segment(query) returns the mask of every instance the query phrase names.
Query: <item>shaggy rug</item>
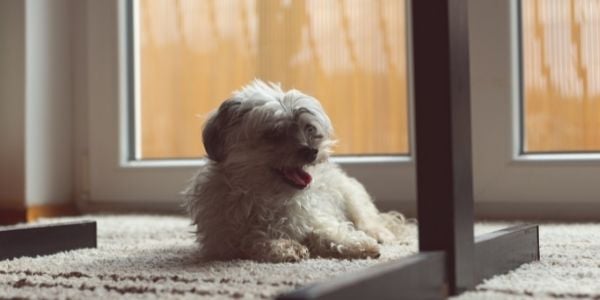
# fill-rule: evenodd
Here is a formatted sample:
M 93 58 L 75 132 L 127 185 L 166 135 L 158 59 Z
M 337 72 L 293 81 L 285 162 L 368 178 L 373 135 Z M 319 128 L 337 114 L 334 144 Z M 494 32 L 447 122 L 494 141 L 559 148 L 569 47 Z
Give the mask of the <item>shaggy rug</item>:
M 383 247 L 380 259 L 357 260 L 313 259 L 297 263 L 271 264 L 240 260 L 221 262 L 203 262 L 197 258 L 197 246 L 194 242 L 193 229 L 186 218 L 166 216 L 90 216 L 84 218 L 98 221 L 98 249 L 85 249 L 41 257 L 0 261 L 0 298 L 45 298 L 97 299 L 118 298 L 150 298 L 271 299 L 282 292 L 292 290 L 306 284 L 364 268 L 414 253 L 417 249 L 415 225 L 411 225 L 408 230 L 408 238 L 406 242 Z M 475 291 L 463 294 L 459 298 L 473 299 L 536 298 L 600 298 L 600 230 L 600 225 L 590 224 L 574 224 L 570 225 L 548 224 L 541 226 L 541 261 L 526 265 L 508 274 L 496 277 L 478 286 Z M 482 224 L 475 227 L 478 233 L 489 231 L 505 226 L 505 224 Z M 62 218 L 42 222 L 60 222 L 78 220 L 82 218 Z

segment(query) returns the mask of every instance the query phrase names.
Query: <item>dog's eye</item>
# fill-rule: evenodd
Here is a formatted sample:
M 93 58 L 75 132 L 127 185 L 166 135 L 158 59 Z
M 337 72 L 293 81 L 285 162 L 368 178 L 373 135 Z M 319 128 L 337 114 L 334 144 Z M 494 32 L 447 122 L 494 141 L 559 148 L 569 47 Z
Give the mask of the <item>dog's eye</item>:
M 273 142 L 277 142 L 282 140 L 285 138 L 285 134 L 284 130 L 283 130 L 279 128 L 275 129 L 271 129 L 264 132 L 263 137 L 265 139 L 268 141 Z
M 316 132 L 317 131 L 315 126 L 311 125 L 312 124 L 307 124 L 305 127 L 305 131 L 310 135 L 314 135 Z

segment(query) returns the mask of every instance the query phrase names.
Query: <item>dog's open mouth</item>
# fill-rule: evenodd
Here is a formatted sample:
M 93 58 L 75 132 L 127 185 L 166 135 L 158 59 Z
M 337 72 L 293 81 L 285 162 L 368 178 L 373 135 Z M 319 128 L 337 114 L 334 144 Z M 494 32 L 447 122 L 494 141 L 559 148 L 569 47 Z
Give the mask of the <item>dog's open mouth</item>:
M 283 178 L 285 182 L 299 189 L 303 189 L 307 187 L 311 183 L 312 179 L 311 175 L 305 171 L 300 167 L 290 167 L 286 168 L 282 168 L 278 170 L 278 171 Z

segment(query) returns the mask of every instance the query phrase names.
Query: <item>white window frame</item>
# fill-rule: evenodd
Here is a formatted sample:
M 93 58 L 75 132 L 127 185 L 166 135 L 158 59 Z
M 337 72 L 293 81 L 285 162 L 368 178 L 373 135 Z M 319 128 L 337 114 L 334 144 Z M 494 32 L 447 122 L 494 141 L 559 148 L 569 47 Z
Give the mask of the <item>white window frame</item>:
M 558 217 L 578 216 L 583 217 L 598 217 L 600 213 L 600 154 L 521 154 L 520 140 L 521 88 L 519 13 L 520 0 L 499 1 L 495 0 L 474 0 L 469 3 L 471 69 L 472 124 L 474 165 L 474 179 L 476 206 L 481 215 L 498 215 Z
M 88 116 L 89 135 L 85 141 L 89 147 L 82 146 L 84 155 L 83 167 L 87 183 L 81 185 L 79 201 L 82 208 L 92 210 L 108 208 L 115 209 L 154 209 L 180 210 L 181 198 L 179 194 L 196 170 L 204 164 L 203 159 L 189 160 L 131 161 L 127 159 L 129 142 L 128 124 L 129 120 L 127 111 L 130 80 L 127 73 L 127 1 L 121 0 L 111 1 L 88 1 L 86 5 L 87 23 L 87 102 L 78 109 Z M 414 160 L 411 156 L 385 157 L 344 157 L 334 158 L 348 173 L 361 181 L 381 207 L 400 209 L 415 199 L 416 184 L 414 180 Z M 139 83 L 132 81 L 137 92 L 133 93 L 135 97 L 139 96 Z
M 600 213 L 600 154 L 529 155 L 520 153 L 520 84 L 518 14 L 519 0 L 475 0 L 470 2 L 471 72 L 472 124 L 474 191 L 477 212 L 479 216 L 543 217 L 588 216 L 597 217 Z M 86 85 L 83 101 L 77 110 L 88 118 L 82 126 L 87 134 L 80 146 L 81 160 L 80 167 L 82 179 L 79 201 L 83 208 L 99 209 L 106 208 L 116 209 L 123 208 L 180 210 L 180 198 L 178 194 L 195 171 L 203 164 L 202 160 L 142 161 L 127 161 L 127 103 L 128 91 L 126 37 L 126 0 L 87 1 L 85 7 L 86 56 L 87 67 L 81 77 Z M 350 174 L 361 180 L 382 208 L 395 208 L 414 213 L 416 188 L 414 156 L 406 157 L 344 157 L 335 159 Z M 412 97 L 409 97 L 409 125 L 412 129 Z M 413 135 L 411 131 L 410 153 L 415 153 Z

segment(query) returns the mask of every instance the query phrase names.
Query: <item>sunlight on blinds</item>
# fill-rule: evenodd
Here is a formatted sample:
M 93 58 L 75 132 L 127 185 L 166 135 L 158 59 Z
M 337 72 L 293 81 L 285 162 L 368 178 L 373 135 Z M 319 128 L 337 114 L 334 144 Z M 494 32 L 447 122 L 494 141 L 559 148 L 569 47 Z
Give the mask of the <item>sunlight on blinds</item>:
M 215 108 L 234 91 L 254 78 L 282 83 L 283 89 L 296 88 L 319 98 L 332 120 L 339 143 L 336 149 L 336 154 L 408 154 L 407 87 L 406 69 L 405 12 L 404 1 L 392 0 L 365 1 L 338 0 L 334 1 L 308 0 L 302 1 L 280 0 L 139 0 L 139 13 L 142 147 L 142 158 L 180 158 L 201 156 L 204 152 L 200 136 L 202 124 L 207 113 Z
M 522 38 L 525 114 L 525 140 L 524 151 L 529 152 L 579 152 L 600 150 L 600 0 L 522 0 Z

